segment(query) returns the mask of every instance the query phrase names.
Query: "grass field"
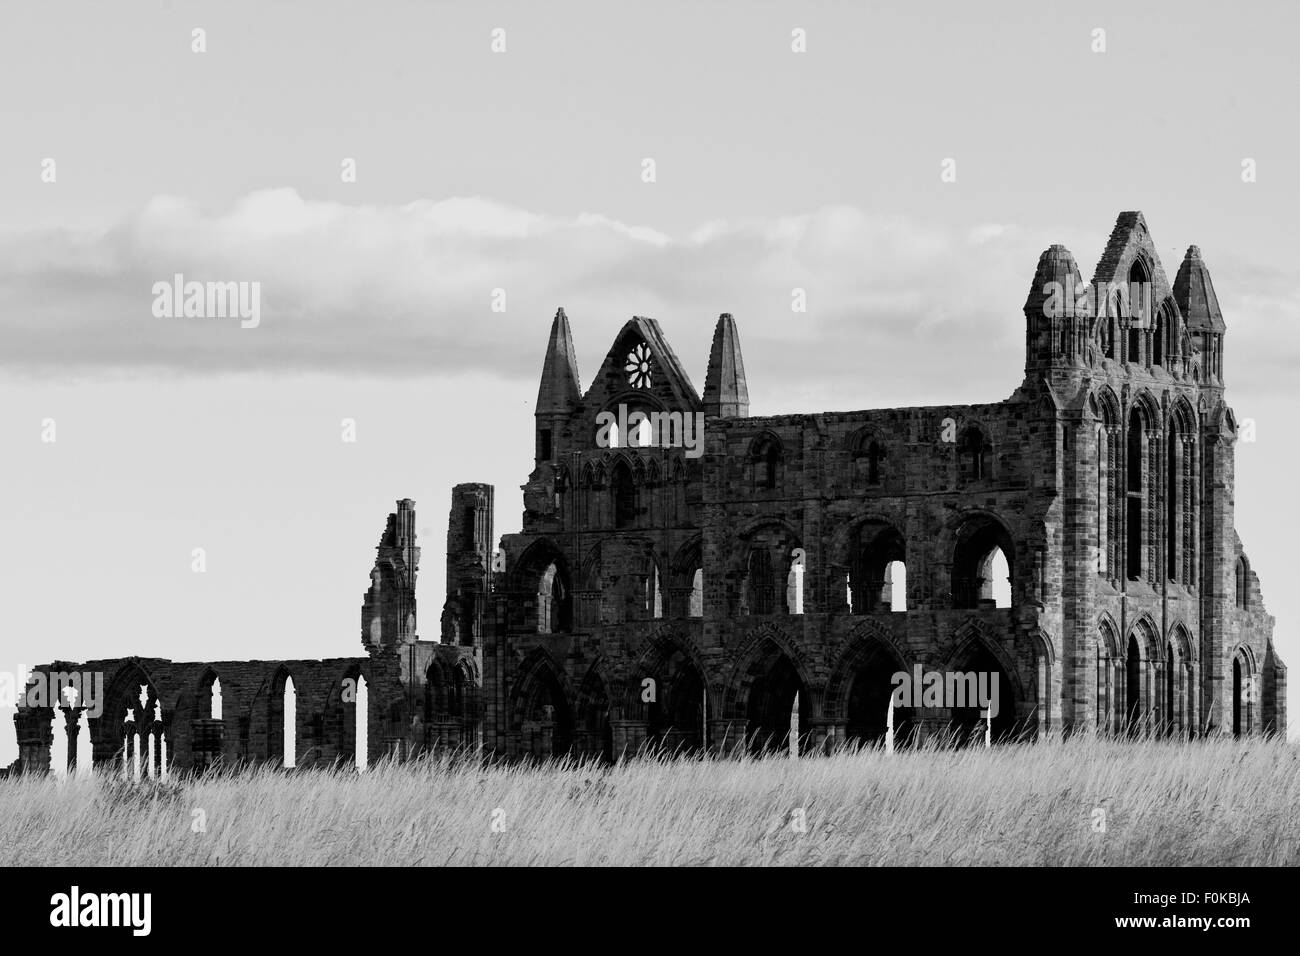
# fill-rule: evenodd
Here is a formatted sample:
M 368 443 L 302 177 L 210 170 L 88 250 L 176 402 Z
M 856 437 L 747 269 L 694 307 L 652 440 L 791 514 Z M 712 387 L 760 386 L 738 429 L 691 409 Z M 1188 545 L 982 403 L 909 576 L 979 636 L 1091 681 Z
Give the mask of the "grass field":
M 0 781 L 0 862 L 90 865 L 938 865 L 1297 865 L 1300 859 L 1300 750 L 1278 742 L 1120 743 L 1077 737 L 1069 741 L 982 749 L 844 753 L 830 757 L 723 760 L 629 760 L 611 768 L 575 764 L 485 767 L 449 758 L 373 766 L 368 772 L 256 770 L 132 786 L 108 779 L 63 782 L 33 776 Z

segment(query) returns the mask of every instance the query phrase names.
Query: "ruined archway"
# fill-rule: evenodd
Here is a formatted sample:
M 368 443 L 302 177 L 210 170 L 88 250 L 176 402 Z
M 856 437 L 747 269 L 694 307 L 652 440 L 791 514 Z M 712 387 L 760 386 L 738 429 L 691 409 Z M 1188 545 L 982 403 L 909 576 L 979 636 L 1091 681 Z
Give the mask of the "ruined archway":
M 982 637 L 973 636 L 960 648 L 943 673 L 946 694 L 953 693 L 947 688 L 951 682 L 953 691 L 959 691 L 966 706 L 951 706 L 950 730 L 956 746 L 982 744 L 987 730 L 992 743 L 1010 742 L 1022 736 L 1026 730 L 1020 723 L 1017 714 L 1020 691 L 1011 666 L 1004 661 Z M 987 721 L 979 704 L 980 697 L 986 690 L 990 700 L 996 693 L 996 711 Z M 963 703 L 954 697 L 956 703 Z
M 634 672 L 635 679 L 629 689 L 629 713 L 645 721 L 647 747 L 672 754 L 696 753 L 703 749 L 706 713 L 705 684 L 699 663 L 692 654 L 685 639 L 674 636 L 660 636 L 652 641 L 643 653 Z
M 520 755 L 544 758 L 565 754 L 571 749 L 572 725 L 570 708 L 557 668 L 548 654 L 540 650 L 529 657 L 520 668 L 511 700 L 512 729 L 518 736 Z
M 737 668 L 728 696 L 728 713 L 745 718 L 747 748 L 754 754 L 780 754 L 803 752 L 800 740 L 806 733 L 813 709 L 807 682 L 789 652 L 788 653 L 770 631 L 758 640 Z
M 903 657 L 891 640 L 882 632 L 862 628 L 851 635 L 848 647 L 835 667 L 827 687 L 826 699 L 829 714 L 845 718 L 845 738 L 850 743 L 874 745 L 883 743 L 887 737 L 892 697 L 897 683 L 894 676 L 902 672 L 910 680 L 910 673 Z M 895 743 L 905 743 L 911 735 L 914 710 L 910 707 L 895 707 L 892 711 Z

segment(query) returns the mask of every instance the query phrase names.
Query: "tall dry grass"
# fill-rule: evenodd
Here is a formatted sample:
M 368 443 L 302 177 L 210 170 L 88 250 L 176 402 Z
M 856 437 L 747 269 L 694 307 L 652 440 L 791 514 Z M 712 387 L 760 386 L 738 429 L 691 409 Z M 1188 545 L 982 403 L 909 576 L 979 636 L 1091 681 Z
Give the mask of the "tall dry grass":
M 1120 742 L 1078 736 L 1067 741 L 958 750 L 933 748 L 887 755 L 875 748 L 827 757 L 724 760 L 634 759 L 609 768 L 575 764 L 482 766 L 449 756 L 404 764 L 380 763 L 366 772 L 253 770 L 135 786 L 101 778 L 88 782 L 31 777 L 0 781 L 0 863 L 100 865 L 785 865 L 1295 865 L 1300 862 L 1300 751 L 1279 741 Z

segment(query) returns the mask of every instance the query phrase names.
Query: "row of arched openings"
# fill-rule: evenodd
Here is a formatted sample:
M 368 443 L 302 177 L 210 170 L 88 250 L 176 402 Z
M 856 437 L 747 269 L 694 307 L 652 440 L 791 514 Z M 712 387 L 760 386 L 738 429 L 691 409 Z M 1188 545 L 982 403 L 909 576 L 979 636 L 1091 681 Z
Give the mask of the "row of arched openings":
M 1152 269 L 1144 257 L 1140 256 L 1133 261 L 1128 274 L 1128 286 L 1115 289 L 1101 304 L 1105 312 L 1097 319 L 1097 343 L 1102 356 L 1109 359 L 1158 368 L 1163 367 L 1186 372 L 1190 367 L 1192 348 L 1191 338 L 1182 323 L 1172 296 L 1166 296 L 1158 305 L 1154 300 L 1154 291 L 1151 279 Z
M 1188 588 L 1194 585 L 1197 572 L 1198 477 L 1199 470 L 1196 415 L 1184 398 L 1177 399 L 1163 425 L 1158 408 L 1146 392 L 1139 394 L 1122 420 L 1113 394 L 1106 390 L 1094 396 L 1090 407 L 1096 419 L 1096 512 L 1098 572 L 1110 578 L 1155 582 L 1160 574 Z
M 785 448 L 779 437 L 770 432 L 764 432 L 751 441 L 748 459 L 748 470 L 751 486 L 758 491 L 777 490 L 784 484 Z M 992 443 L 987 433 L 978 425 L 970 423 L 958 433 L 954 442 L 958 481 L 963 485 L 991 477 Z M 849 446 L 855 486 L 868 488 L 883 485 L 885 476 L 886 446 L 872 430 L 866 429 L 850 437 Z
M 754 754 L 805 753 L 824 744 L 824 734 L 818 735 L 809 689 L 796 663 L 774 640 L 763 638 L 737 674 L 726 696 L 727 728 L 744 727 L 745 747 Z M 523 753 L 544 756 L 571 755 L 613 757 L 609 698 L 604 683 L 593 668 L 582 682 L 571 708 L 554 666 L 536 656 L 521 671 L 513 704 L 513 721 Z M 644 728 L 645 738 L 628 737 L 623 744 L 638 749 L 642 744 L 674 753 L 691 753 L 718 741 L 706 741 L 706 727 L 712 717 L 701 672 L 691 655 L 674 646 L 639 669 L 623 713 Z M 825 689 L 824 698 L 843 719 L 844 737 L 849 743 L 878 744 L 886 738 L 892 716 L 894 741 L 905 746 L 916 728 L 916 708 L 890 706 L 898 673 L 913 673 L 892 645 L 873 637 L 857 641 Z M 1016 683 L 999 657 L 981 640 L 968 640 L 948 669 L 983 675 L 998 682 L 1000 707 L 990 726 L 994 742 L 1034 735 L 1038 729 L 1038 706 L 1047 707 L 1050 665 L 1040 666 L 1031 716 L 1020 716 Z M 970 706 L 950 708 L 946 727 L 933 727 L 958 745 L 983 741 L 986 722 L 976 701 Z M 648 687 L 653 687 L 652 699 L 646 700 Z
M 1196 668 L 1187 631 L 1180 624 L 1163 640 L 1148 619 L 1143 618 L 1130 630 L 1126 640 L 1121 643 L 1113 626 L 1105 619 L 1099 627 L 1096 655 L 1096 726 L 1102 734 L 1136 737 L 1190 737 L 1196 732 Z
M 908 610 L 908 583 L 905 539 L 889 522 L 869 520 L 857 524 L 850 536 L 848 562 L 842 578 L 846 605 L 851 615 Z M 1013 542 L 1004 525 L 990 516 L 974 516 L 958 527 L 952 562 L 951 605 L 956 608 L 1011 607 Z M 782 524 L 760 527 L 746 538 L 747 551 L 739 611 L 746 614 L 804 613 L 803 592 L 808 566 L 798 539 Z

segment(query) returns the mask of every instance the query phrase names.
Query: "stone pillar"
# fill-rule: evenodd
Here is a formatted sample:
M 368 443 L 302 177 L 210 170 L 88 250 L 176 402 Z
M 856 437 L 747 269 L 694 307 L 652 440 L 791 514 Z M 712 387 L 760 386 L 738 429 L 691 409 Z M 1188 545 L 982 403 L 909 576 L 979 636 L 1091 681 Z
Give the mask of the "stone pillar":
M 612 752 L 613 759 L 617 761 L 625 757 L 634 755 L 639 752 L 647 737 L 647 726 L 646 721 L 626 719 L 611 720 Z
M 829 754 L 842 747 L 847 741 L 847 718 L 817 718 L 808 720 L 804 746 L 809 754 Z
M 747 721 L 740 718 L 710 718 L 708 722 L 710 752 L 717 755 L 725 756 L 742 752 L 746 749 L 746 741 Z

